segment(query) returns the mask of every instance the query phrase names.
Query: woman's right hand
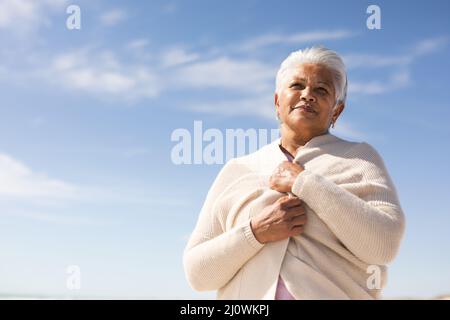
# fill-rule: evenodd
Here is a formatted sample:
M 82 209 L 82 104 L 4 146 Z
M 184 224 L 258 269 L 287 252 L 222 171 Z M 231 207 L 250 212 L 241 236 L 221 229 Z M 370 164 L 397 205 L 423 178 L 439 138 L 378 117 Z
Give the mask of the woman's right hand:
M 278 199 L 275 203 L 265 207 L 262 212 L 251 218 L 251 227 L 256 239 L 261 243 L 266 243 L 280 240 L 303 233 L 305 224 L 307 220 L 305 209 L 303 205 L 303 201 L 296 197 L 285 196 Z

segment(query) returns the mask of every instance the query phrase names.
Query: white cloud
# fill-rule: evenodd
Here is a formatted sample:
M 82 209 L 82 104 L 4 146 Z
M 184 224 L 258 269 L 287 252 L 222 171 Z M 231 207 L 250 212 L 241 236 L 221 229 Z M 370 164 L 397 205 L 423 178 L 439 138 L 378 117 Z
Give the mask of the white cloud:
M 270 93 L 262 96 L 255 96 L 233 100 L 202 102 L 187 104 L 187 109 L 197 112 L 230 116 L 256 116 L 273 120 L 275 121 L 275 111 L 274 106 L 273 97 Z
M 353 93 L 370 95 L 375 94 L 381 94 L 387 92 L 396 90 L 404 87 L 408 85 L 411 81 L 410 77 L 410 73 L 406 70 L 400 70 L 395 72 L 385 81 L 376 80 L 366 81 L 349 81 L 348 91 L 349 95 Z
M 272 84 L 276 68 L 267 65 L 255 60 L 243 60 L 233 59 L 226 57 L 220 57 L 213 60 L 200 62 L 189 65 L 180 69 L 176 72 L 174 77 L 177 82 L 182 84 L 186 87 L 201 88 L 206 88 L 215 87 L 235 90 L 239 92 L 263 92 L 266 90 L 272 90 Z
M 111 218 L 98 220 L 96 214 L 102 212 L 102 206 L 106 206 L 103 212 L 112 206 L 122 206 L 129 213 L 130 206 L 136 205 L 144 210 L 157 207 L 172 208 L 182 208 L 189 204 L 189 200 L 180 196 L 162 194 L 160 190 L 149 190 L 145 188 L 132 188 L 109 186 L 97 187 L 76 185 L 62 180 L 50 177 L 44 173 L 37 172 L 11 156 L 0 152 L 0 208 L 0 215 L 18 216 L 35 220 L 63 224 L 85 224 L 89 225 L 111 223 Z M 145 153 L 149 150 L 141 148 L 133 148 L 121 153 L 127 157 L 133 157 Z M 96 208 L 97 213 L 90 211 L 92 207 Z M 74 210 L 81 214 L 73 214 Z
M 184 50 L 185 49 L 178 48 L 174 48 L 166 51 L 162 56 L 162 66 L 165 67 L 171 67 L 175 66 L 192 62 L 198 60 L 200 57 L 200 55 L 196 53 L 189 53 Z
M 415 56 L 425 55 L 428 54 L 433 53 L 443 48 L 448 42 L 448 37 L 444 36 L 440 36 L 442 37 L 437 37 L 426 39 L 421 41 L 415 45 L 412 51 Z
M 348 69 L 359 68 L 378 68 L 389 67 L 391 71 L 391 75 L 385 80 L 375 80 L 363 81 L 359 80 L 353 81 L 349 81 L 348 93 L 363 94 L 380 94 L 396 90 L 407 86 L 412 82 L 411 75 L 411 64 L 416 60 L 426 55 L 434 53 L 442 49 L 448 42 L 448 37 L 433 37 L 419 42 L 412 46 L 405 54 L 399 55 L 356 54 L 349 54 L 344 56 L 345 63 Z
M 120 9 L 113 9 L 104 13 L 100 16 L 100 20 L 103 25 L 108 26 L 113 26 L 121 22 L 126 19 L 127 15 L 126 15 L 125 11 L 124 11 Z
M 343 119 L 338 119 L 335 125 L 335 128 L 331 129 L 331 133 L 332 133 L 345 139 L 349 139 L 359 141 L 363 141 L 367 139 L 368 139 L 368 135 L 356 129 L 345 120 Z
M 251 61 L 246 68 L 242 68 L 241 64 L 246 62 L 239 60 L 227 61 L 227 58 L 220 58 L 207 62 L 201 62 L 196 65 L 189 66 L 180 73 L 188 86 L 199 87 L 222 87 L 247 93 L 249 96 L 245 98 L 220 102 L 213 101 L 190 104 L 189 109 L 197 112 L 221 114 L 231 116 L 252 114 L 271 119 L 273 118 L 273 107 L 272 84 L 276 68 L 272 68 L 257 61 Z M 447 42 L 447 37 L 437 37 L 418 42 L 407 54 L 400 55 L 353 54 L 345 55 L 344 59 L 348 69 L 357 68 L 370 68 L 397 67 L 386 80 L 350 81 L 349 86 L 349 93 L 368 95 L 380 94 L 406 87 L 411 83 L 411 77 L 408 65 L 420 56 L 435 52 L 443 47 Z M 239 49 L 244 50 L 255 50 L 269 45 L 299 43 L 348 38 L 354 36 L 352 32 L 342 30 L 331 32 L 324 31 L 314 32 L 298 33 L 294 35 L 284 36 L 278 34 L 266 35 L 248 40 Z M 343 125 L 339 130 L 347 136 L 358 138 L 363 137 L 361 133 L 351 129 L 349 125 Z M 234 74 L 239 74 L 238 78 Z
M 41 25 L 50 23 L 49 14 L 61 9 L 67 2 L 67 0 L 43 0 L 39 1 L 31 0 L 0 0 L 0 29 L 10 29 L 20 31 L 36 29 Z
M 60 213 L 51 213 L 47 211 L 39 211 L 35 209 L 27 210 L 16 208 L 8 208 L 7 210 L 3 210 L 2 215 L 7 215 L 17 217 L 22 217 L 28 219 L 49 223 L 61 224 L 68 225 L 88 225 L 92 226 L 99 225 L 103 225 L 112 223 L 111 218 L 101 220 L 93 217 L 96 216 L 92 214 L 88 216 L 85 212 L 83 215 L 64 214 Z
M 407 66 L 420 57 L 425 55 L 434 53 L 443 48 L 448 42 L 448 37 L 435 37 L 420 41 L 413 46 L 403 54 L 394 55 L 376 54 L 362 54 L 356 53 L 343 55 L 343 59 L 346 65 L 347 69 L 360 68 L 370 68 L 393 67 L 397 66 L 402 67 Z
M 334 31 L 323 31 L 301 32 L 294 34 L 290 35 L 282 34 L 268 34 L 257 37 L 246 41 L 239 46 L 238 45 L 238 49 L 244 51 L 250 51 L 257 50 L 263 47 L 275 45 L 286 44 L 300 44 L 333 40 L 337 40 L 347 38 L 356 35 L 355 33 L 347 30 L 336 30 Z
M 134 65 L 125 65 L 119 62 L 114 54 L 108 51 L 98 52 L 94 52 L 88 49 L 82 49 L 71 53 L 60 55 L 54 58 L 48 71 L 46 71 L 48 80 L 58 85 L 62 84 L 66 88 L 89 93 L 102 97 L 110 97 L 133 101 L 137 99 L 153 97 L 158 94 L 161 83 L 156 74 L 143 65 L 138 64 Z
M 221 114 L 230 116 L 255 114 L 265 118 L 272 118 L 273 93 L 274 79 L 277 68 L 254 59 L 244 59 L 221 56 L 206 60 L 198 53 L 192 53 L 180 48 L 171 48 L 158 53 L 156 58 L 158 69 L 150 71 L 141 63 L 122 65 L 112 52 L 84 49 L 71 54 L 61 55 L 54 59 L 51 70 L 57 74 L 56 79 L 66 87 L 102 96 L 111 95 L 121 100 L 125 99 L 132 100 L 157 97 L 162 91 L 169 92 L 172 88 L 202 90 L 210 88 L 226 89 L 235 94 L 239 94 L 241 98 L 219 102 L 214 100 L 208 101 L 185 102 L 183 107 L 196 112 Z M 346 55 L 350 67 L 359 68 L 370 62 L 379 68 L 388 66 L 399 68 L 384 80 L 375 79 L 363 81 L 357 79 L 349 81 L 349 94 L 375 95 L 395 90 L 408 86 L 411 81 L 409 63 L 419 55 L 402 56 L 364 55 Z M 437 41 L 429 41 L 416 45 L 420 52 L 435 50 L 442 45 L 442 40 Z M 142 48 L 149 44 L 143 38 L 128 44 L 132 47 Z
M 413 57 L 409 55 L 405 56 L 392 56 L 369 54 L 349 54 L 347 55 L 343 55 L 343 59 L 347 69 L 362 68 L 375 68 L 397 66 L 401 66 L 409 64 L 412 61 Z
M 223 89 L 240 98 L 227 98 L 225 102 L 209 101 L 185 101 L 184 105 L 192 111 L 234 115 L 255 113 L 263 117 L 272 117 L 273 95 L 275 76 L 280 61 L 276 65 L 257 59 L 236 57 L 233 53 L 234 48 L 256 49 L 273 45 L 298 43 L 349 38 L 356 34 L 346 30 L 324 31 L 302 32 L 291 35 L 273 34 L 252 38 L 228 51 L 223 48 L 210 55 L 210 50 L 196 51 L 172 46 L 168 48 L 150 49 L 148 40 L 141 38 L 131 41 L 122 49 L 116 51 L 106 50 L 94 46 L 79 49 L 68 53 L 52 55 L 30 53 L 35 61 L 27 61 L 22 75 L 25 83 L 31 83 L 29 74 L 34 74 L 34 80 L 43 81 L 76 92 L 87 94 L 105 100 L 120 102 L 134 102 L 157 97 L 164 92 L 171 93 L 179 89 L 201 90 L 216 89 Z M 379 68 L 390 67 L 391 74 L 382 79 L 365 74 L 363 79 L 350 79 L 349 84 L 349 94 L 379 94 L 405 87 L 411 83 L 410 70 L 411 62 L 419 57 L 439 50 L 448 41 L 444 36 L 424 40 L 416 44 L 405 55 L 349 54 L 344 57 L 349 68 Z M 21 69 L 15 65 L 0 66 L 0 77 L 3 73 L 9 80 L 13 77 L 20 77 Z M 114 17 L 124 16 L 113 10 L 104 15 Z
M 21 0 L 4 0 L 0 2 L 0 27 L 8 27 L 12 25 L 15 20 L 34 20 L 36 19 L 35 15 L 34 6 L 33 2 Z
M 6 154 L 0 154 L 0 196 L 16 197 L 23 198 L 37 197 L 44 198 L 63 199 L 72 198 L 77 195 L 77 188 L 73 185 L 57 179 L 49 178 L 46 174 L 33 172 L 31 169 L 19 161 Z
M 149 42 L 147 39 L 146 39 L 140 38 L 142 39 L 136 39 L 132 41 L 131 41 L 127 44 L 127 48 L 131 49 L 135 49 L 139 50 L 143 49 L 148 46 Z

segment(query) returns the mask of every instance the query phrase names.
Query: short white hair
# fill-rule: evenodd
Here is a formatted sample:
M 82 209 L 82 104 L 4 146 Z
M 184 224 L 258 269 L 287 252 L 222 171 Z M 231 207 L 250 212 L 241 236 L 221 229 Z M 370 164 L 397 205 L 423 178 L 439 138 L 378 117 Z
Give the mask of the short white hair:
M 347 77 L 345 65 L 340 56 L 334 51 L 322 46 L 315 46 L 290 53 L 288 57 L 282 62 L 276 76 L 276 92 L 279 93 L 285 76 L 287 71 L 306 63 L 319 64 L 329 68 L 333 74 L 334 78 L 334 84 L 336 95 L 336 105 L 340 103 L 345 103 L 347 92 Z

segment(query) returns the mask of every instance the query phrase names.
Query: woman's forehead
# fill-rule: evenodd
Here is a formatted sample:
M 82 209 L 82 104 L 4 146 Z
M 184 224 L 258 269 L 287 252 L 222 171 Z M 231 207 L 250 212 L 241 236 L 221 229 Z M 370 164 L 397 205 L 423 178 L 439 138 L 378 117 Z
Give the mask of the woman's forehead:
M 332 86 L 333 84 L 333 76 L 331 71 L 328 67 L 318 64 L 302 64 L 289 69 L 287 76 L 286 74 L 286 79 L 289 81 L 297 80 L 302 81 L 312 81 L 318 83 L 323 83 Z

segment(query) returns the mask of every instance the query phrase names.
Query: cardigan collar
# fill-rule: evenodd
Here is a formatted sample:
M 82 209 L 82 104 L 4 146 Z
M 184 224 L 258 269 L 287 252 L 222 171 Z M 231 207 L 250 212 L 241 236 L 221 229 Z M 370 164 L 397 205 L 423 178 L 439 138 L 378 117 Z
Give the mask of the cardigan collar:
M 307 142 L 302 146 L 299 147 L 296 155 L 294 161 L 298 158 L 301 153 L 300 150 L 322 146 L 332 143 L 340 139 L 332 134 L 328 132 L 327 133 L 314 137 Z M 279 163 L 286 160 L 286 156 L 280 148 L 282 136 L 271 143 L 270 150 L 270 154 L 275 163 Z

